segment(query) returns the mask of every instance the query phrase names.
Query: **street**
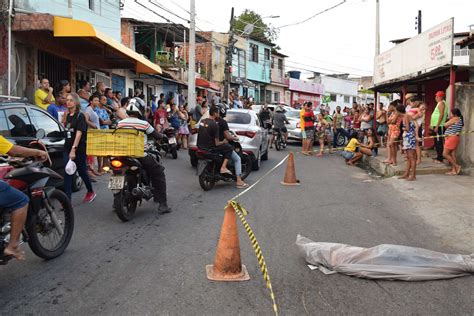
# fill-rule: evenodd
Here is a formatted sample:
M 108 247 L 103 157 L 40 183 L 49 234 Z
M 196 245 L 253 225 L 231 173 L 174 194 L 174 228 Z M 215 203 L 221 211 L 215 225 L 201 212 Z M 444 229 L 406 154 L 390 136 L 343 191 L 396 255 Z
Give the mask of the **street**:
M 238 283 L 212 282 L 206 279 L 205 266 L 213 261 L 226 201 L 239 192 L 233 185 L 219 183 L 212 191 L 204 192 L 200 187 L 186 152 L 180 150 L 178 160 L 165 159 L 169 201 L 174 212 L 159 216 L 151 202 L 139 207 L 133 221 L 123 224 L 112 211 L 112 195 L 106 185 L 106 175 L 94 184 L 98 196 L 92 204 L 81 204 L 85 189 L 74 195 L 75 229 L 71 243 L 62 256 L 50 261 L 44 261 L 34 256 L 25 244 L 28 261 L 0 267 L 1 314 L 147 315 L 237 315 L 272 314 L 272 305 L 255 256 L 245 231 L 239 223 L 242 260 L 249 272 L 251 281 Z M 467 277 L 444 281 L 416 282 L 372 281 L 341 275 L 325 275 L 318 271 L 310 271 L 294 244 L 298 233 L 316 241 L 335 242 L 367 247 L 385 243 L 421 247 L 442 252 L 467 254 L 466 249 L 472 249 L 473 244 L 459 247 L 446 236 L 438 235 L 435 229 L 414 212 L 415 207 L 406 195 L 385 186 L 381 180 L 369 176 L 364 170 L 346 166 L 340 156 L 308 157 L 295 154 L 296 172 L 302 186 L 292 187 L 281 186 L 286 163 L 238 200 L 249 212 L 247 218 L 262 248 L 280 311 L 284 315 L 322 314 L 470 315 L 474 309 L 473 278 Z M 272 151 L 260 171 L 251 173 L 246 182 L 253 183 L 279 162 L 291 150 L 297 151 L 301 148 L 295 144 L 280 152 Z

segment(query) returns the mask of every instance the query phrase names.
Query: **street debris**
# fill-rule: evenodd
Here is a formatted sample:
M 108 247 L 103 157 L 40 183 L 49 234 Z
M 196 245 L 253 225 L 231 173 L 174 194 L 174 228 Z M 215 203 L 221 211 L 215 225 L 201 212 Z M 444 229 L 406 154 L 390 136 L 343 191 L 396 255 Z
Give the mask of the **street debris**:
M 455 278 L 474 274 L 474 255 L 446 254 L 425 249 L 398 245 L 383 244 L 370 248 L 363 248 L 339 243 L 315 242 L 298 234 L 296 244 L 304 256 L 311 269 L 318 269 L 325 274 L 341 273 L 361 278 L 413 281 L 433 280 Z

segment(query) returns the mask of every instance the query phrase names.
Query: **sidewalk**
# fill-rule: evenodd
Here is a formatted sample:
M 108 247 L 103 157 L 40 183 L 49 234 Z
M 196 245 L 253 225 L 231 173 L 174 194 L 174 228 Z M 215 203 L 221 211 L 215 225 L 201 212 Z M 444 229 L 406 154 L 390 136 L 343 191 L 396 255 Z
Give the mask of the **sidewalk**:
M 462 252 L 472 253 L 474 248 L 474 177 L 468 176 L 428 175 L 417 178 L 417 181 L 410 182 L 398 179 L 394 177 L 382 180 L 382 183 L 389 186 L 388 191 L 395 190 L 403 194 L 406 198 L 413 206 L 408 210 L 399 210 L 402 211 L 409 211 L 421 217 L 425 223 L 435 228 L 436 233 L 444 245 L 457 249 Z
M 382 176 L 387 177 L 398 176 L 403 174 L 405 169 L 406 162 L 405 158 L 398 153 L 398 162 L 397 166 L 388 165 L 382 162 L 387 158 L 387 152 L 386 148 L 379 148 L 377 157 L 368 157 L 364 156 L 364 162 L 368 164 L 372 169 Z M 421 164 L 417 166 L 417 170 L 416 171 L 417 175 L 440 174 L 444 174 L 450 171 L 452 167 L 450 167 L 445 164 L 440 164 L 434 163 L 431 157 L 434 157 L 435 155 L 434 151 L 431 150 L 423 152 Z

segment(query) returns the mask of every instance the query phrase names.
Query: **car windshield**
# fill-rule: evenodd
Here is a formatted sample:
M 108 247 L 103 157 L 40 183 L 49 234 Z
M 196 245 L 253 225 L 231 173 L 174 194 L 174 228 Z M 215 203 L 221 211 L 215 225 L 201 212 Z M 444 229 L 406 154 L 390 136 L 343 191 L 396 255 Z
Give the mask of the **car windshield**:
M 298 111 L 289 111 L 285 113 L 286 117 L 289 118 L 300 118 L 300 112 Z
M 228 123 L 241 124 L 250 124 L 251 120 L 251 118 L 250 114 L 246 113 L 238 112 L 227 112 L 226 118 L 225 119 Z

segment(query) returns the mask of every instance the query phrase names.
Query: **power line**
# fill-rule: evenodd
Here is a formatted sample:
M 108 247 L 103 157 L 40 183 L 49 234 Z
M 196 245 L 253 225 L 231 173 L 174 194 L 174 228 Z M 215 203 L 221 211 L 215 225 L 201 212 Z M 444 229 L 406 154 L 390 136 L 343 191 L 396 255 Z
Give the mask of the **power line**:
M 149 0 L 149 4 L 150 3 L 163 10 L 176 17 L 177 17 L 182 20 L 187 21 L 185 22 L 190 23 L 190 21 L 189 20 L 178 15 L 170 10 L 159 4 L 154 2 L 155 1 Z
M 354 70 L 358 71 L 367 72 L 371 72 L 373 71 L 357 68 L 355 68 L 347 66 L 335 64 L 327 63 L 329 62 L 320 61 L 319 62 L 323 63 L 337 67 L 345 68 Z M 304 66 L 308 66 L 312 67 L 315 65 L 307 64 L 306 64 L 289 60 L 285 60 L 288 62 L 292 62 L 291 63 L 300 65 Z
M 335 5 L 317 13 L 306 19 L 301 21 L 289 24 L 288 24 L 278 27 L 278 29 L 284 28 L 286 27 L 298 25 L 306 22 L 324 13 L 336 8 L 337 7 L 347 2 L 344 0 L 339 3 Z

